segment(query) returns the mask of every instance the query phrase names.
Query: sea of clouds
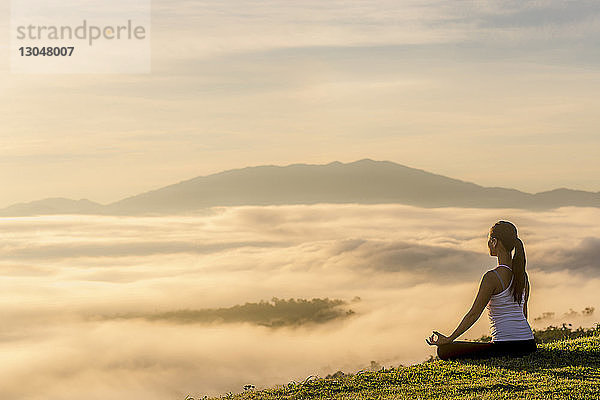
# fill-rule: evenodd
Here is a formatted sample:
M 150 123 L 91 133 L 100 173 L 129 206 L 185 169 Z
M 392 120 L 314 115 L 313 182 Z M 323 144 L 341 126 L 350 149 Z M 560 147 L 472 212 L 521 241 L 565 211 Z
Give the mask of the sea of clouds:
M 565 322 L 588 327 L 599 321 L 598 313 L 581 313 L 587 307 L 599 308 L 600 272 L 600 209 L 569 207 L 543 212 L 506 209 L 421 208 L 398 205 L 318 205 L 216 208 L 195 215 L 154 217 L 62 216 L 0 218 L 0 399 L 175 399 L 242 391 L 245 383 L 262 387 L 302 380 L 311 375 L 324 376 L 337 371 L 352 372 L 368 368 L 372 360 L 386 367 L 422 362 L 436 351 L 424 342 L 433 329 L 449 335 L 471 305 L 483 273 L 495 266 L 496 259 L 488 255 L 486 243 L 489 227 L 500 218 L 516 223 L 527 253 L 531 292 L 529 320 L 534 329 Z M 248 322 L 203 324 L 151 318 L 170 311 L 225 308 L 274 298 L 287 299 L 341 299 L 354 314 L 327 322 L 275 328 Z M 461 339 L 475 339 L 489 333 L 487 311 Z M 135 314 L 137 318 L 119 318 L 124 314 Z

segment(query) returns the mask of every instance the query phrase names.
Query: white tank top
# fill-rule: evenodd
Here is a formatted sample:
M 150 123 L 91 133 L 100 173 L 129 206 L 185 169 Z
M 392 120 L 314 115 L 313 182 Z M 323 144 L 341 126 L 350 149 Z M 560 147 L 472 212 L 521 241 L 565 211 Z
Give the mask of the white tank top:
M 504 284 L 498 273 L 494 270 L 490 270 L 497 274 L 504 290 L 497 294 L 491 296 L 490 300 L 487 306 L 490 323 L 491 336 L 493 342 L 516 340 L 530 340 L 534 338 L 531 328 L 526 319 L 523 313 L 523 307 L 525 295 L 524 290 L 521 305 L 514 300 L 510 289 L 513 281 L 512 276 L 508 287 L 504 289 Z M 511 269 L 511 268 L 505 265 L 498 265 Z

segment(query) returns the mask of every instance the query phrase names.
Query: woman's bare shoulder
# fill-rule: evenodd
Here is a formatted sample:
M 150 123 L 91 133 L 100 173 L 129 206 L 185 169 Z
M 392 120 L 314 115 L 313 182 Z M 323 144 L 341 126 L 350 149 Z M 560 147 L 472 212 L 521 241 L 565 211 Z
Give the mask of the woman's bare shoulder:
M 493 269 L 485 272 L 482 277 L 481 281 L 482 285 L 488 285 L 492 287 L 494 287 L 498 279 Z

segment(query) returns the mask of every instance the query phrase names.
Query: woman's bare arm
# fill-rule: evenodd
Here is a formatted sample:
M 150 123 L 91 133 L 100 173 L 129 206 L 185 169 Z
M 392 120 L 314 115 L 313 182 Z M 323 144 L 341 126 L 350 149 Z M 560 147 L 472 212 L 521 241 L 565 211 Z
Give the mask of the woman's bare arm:
M 449 337 L 449 339 L 453 341 L 472 326 L 479 318 L 485 307 L 488 303 L 494 290 L 496 279 L 491 271 L 488 271 L 483 277 L 476 297 L 471 308 L 463 318 L 459 325 Z
M 525 296 L 523 306 L 523 313 L 526 320 L 528 317 L 528 312 L 527 307 L 529 296 L 530 287 L 527 275 L 526 277 L 525 286 Z

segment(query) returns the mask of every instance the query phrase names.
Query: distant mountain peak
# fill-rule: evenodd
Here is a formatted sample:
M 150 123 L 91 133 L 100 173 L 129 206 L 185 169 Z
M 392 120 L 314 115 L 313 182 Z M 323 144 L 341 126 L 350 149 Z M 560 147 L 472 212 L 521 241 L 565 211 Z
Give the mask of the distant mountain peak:
M 355 203 L 364 204 L 393 203 L 427 207 L 519 208 L 538 210 L 566 206 L 600 207 L 600 192 L 596 193 L 561 188 L 546 192 L 532 194 L 513 189 L 494 187 L 486 187 L 409 167 L 389 161 L 381 161 L 366 158 L 346 163 L 335 161 L 325 164 L 260 165 L 228 170 L 204 176 L 200 176 L 126 198 L 107 205 L 98 204 L 86 199 L 74 200 L 59 197 L 18 204 L 0 210 L 1 216 L 61 214 L 103 214 L 126 215 L 181 213 L 191 212 L 216 206 L 306 204 L 327 203 Z

